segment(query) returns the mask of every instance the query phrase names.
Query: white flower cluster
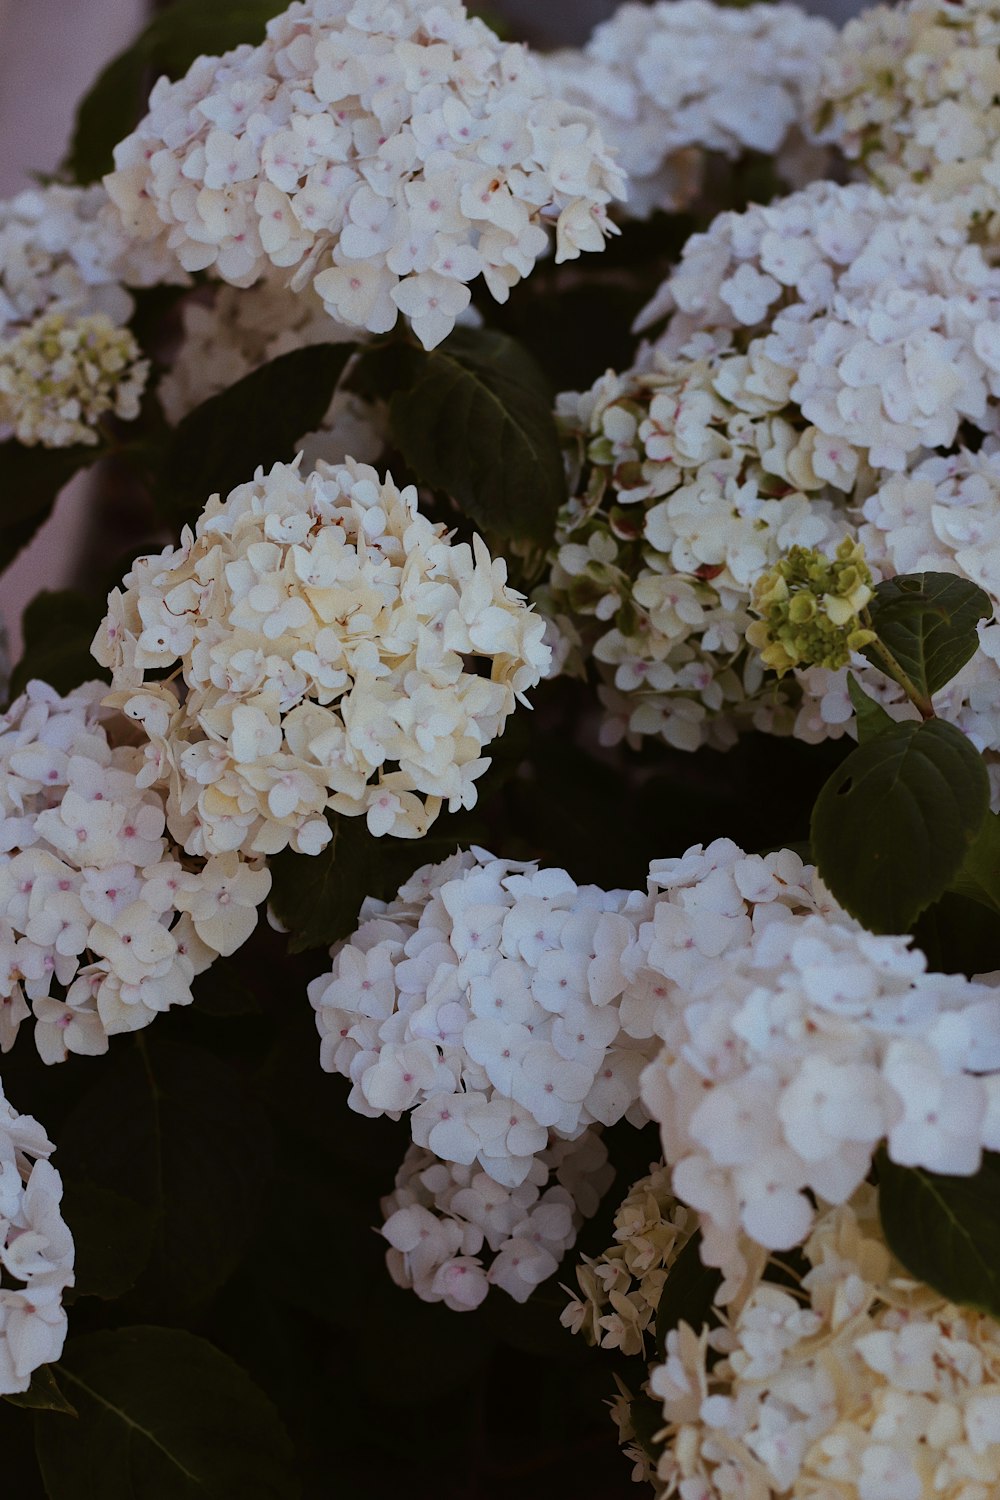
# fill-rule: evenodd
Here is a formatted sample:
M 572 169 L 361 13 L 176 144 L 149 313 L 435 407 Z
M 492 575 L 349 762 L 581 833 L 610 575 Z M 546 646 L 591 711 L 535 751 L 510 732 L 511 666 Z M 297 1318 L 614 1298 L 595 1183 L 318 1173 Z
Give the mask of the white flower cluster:
M 959 6 L 946 0 L 906 0 L 897 6 L 878 5 L 850 20 L 824 58 L 823 77 L 814 102 L 815 123 L 821 138 L 835 143 L 846 156 L 856 161 L 858 173 L 889 189 L 910 181 L 935 198 L 960 198 L 969 217 L 988 215 L 992 235 L 1000 202 L 1000 11 L 997 0 L 964 0 Z
M 542 60 L 551 94 L 588 108 L 597 116 L 604 139 L 615 149 L 628 180 L 627 216 L 642 219 L 658 208 L 676 212 L 698 195 L 707 152 L 735 158 L 746 150 L 779 155 L 791 132 L 807 120 L 808 103 L 819 84 L 823 57 L 835 43 L 836 32 L 826 20 L 807 15 L 794 4 L 749 4 L 739 10 L 702 0 L 659 0 L 650 6 L 629 0 L 595 30 L 582 52 L 567 48 Z
M 676 1195 L 702 1216 L 704 1259 L 738 1277 L 742 1270 L 741 1233 L 768 1249 L 787 1249 L 806 1238 L 815 1215 L 811 1193 L 831 1204 L 844 1203 L 864 1179 L 882 1140 L 896 1163 L 962 1176 L 977 1172 L 983 1150 L 1000 1148 L 1000 1006 L 996 987 L 959 976 L 927 972 L 925 957 L 904 938 L 873 936 L 833 906 L 814 873 L 791 852 L 749 857 L 727 839 L 650 866 L 651 912 L 640 930 L 633 980 L 620 1005 L 623 1030 L 642 1042 L 657 1034 L 664 1045 L 642 1078 L 642 1099 L 658 1121 Z
M 296 295 L 272 275 L 246 290 L 220 286 L 210 303 L 189 298 L 182 312 L 182 342 L 169 370 L 159 382 L 158 395 L 169 422 L 177 423 L 195 407 L 223 391 L 254 370 L 285 353 L 318 343 L 345 342 L 356 334 L 331 319 L 310 287 Z M 307 470 L 320 461 L 341 463 L 348 454 L 360 462 L 373 463 L 378 459 L 387 443 L 387 423 L 383 407 L 340 388 L 335 394 L 318 430 L 302 435 L 297 445 Z
M 764 398 L 791 400 L 820 431 L 861 451 L 874 468 L 901 471 L 921 449 L 952 445 L 963 419 L 988 432 L 997 426 L 990 400 L 1000 394 L 1000 272 L 968 238 L 964 221 L 954 207 L 905 190 L 887 198 L 874 188 L 817 183 L 769 206 L 719 216 L 705 234 L 691 236 L 679 265 L 640 319 L 644 324 L 676 308 L 659 346 L 672 352 L 701 345 L 697 335 L 711 328 L 719 336 L 743 332 L 747 387 Z M 759 335 L 746 344 L 746 329 Z
M 389 904 L 368 900 L 356 935 L 334 952 L 334 970 L 311 981 L 308 994 L 317 1014 L 323 1068 L 351 1078 L 350 1106 L 366 1116 L 410 1114 L 411 1135 L 454 1175 L 432 1179 L 434 1202 L 453 1216 L 463 1212 L 450 1187 L 479 1190 L 507 1206 L 495 1222 L 512 1234 L 548 1174 L 537 1165 L 562 1142 L 578 1140 L 594 1126 L 646 1119 L 638 1105 L 638 1079 L 650 1049 L 621 1035 L 617 1004 L 624 986 L 623 955 L 636 938 L 631 910 L 642 902 L 640 894 L 577 886 L 566 873 L 493 858 L 480 849 L 420 869 Z M 413 1275 L 420 1294 L 431 1285 L 423 1273 Z
M 73 318 L 102 312 L 118 326 L 127 322 L 133 311 L 133 301 L 126 289 L 186 281 L 173 258 L 154 245 L 135 241 L 123 231 L 120 219 L 102 186 L 83 188 L 52 184 L 43 188 L 33 188 L 0 203 L 0 338 L 51 310 Z
M 777 1268 L 767 1267 L 719 1328 L 696 1330 L 683 1323 L 667 1335 L 666 1361 L 652 1371 L 651 1390 L 662 1399 L 666 1424 L 656 1478 L 656 1493 L 700 1500 L 738 1496 L 751 1500 L 951 1500 L 992 1500 L 1000 1483 L 1000 1326 L 987 1314 L 956 1306 L 909 1278 L 892 1259 L 879 1228 L 875 1193 L 865 1186 L 851 1205 L 824 1212 L 804 1248 L 806 1270 L 792 1287 Z
M 100 709 L 105 684 L 89 683 L 63 698 L 44 683 L 33 682 L 0 720 L 0 1049 L 10 1050 L 21 1022 L 33 1016 L 37 1049 L 46 1063 L 62 1062 L 70 1052 L 92 1055 L 106 1052 L 110 1035 L 144 1027 L 169 1006 L 191 1002 L 191 981 L 220 954 L 229 955 L 251 935 L 271 877 L 230 854 L 208 860 L 200 870 L 184 865 L 164 835 L 163 795 L 143 787 L 144 754 L 134 743 L 133 725 Z
M 831 552 L 845 534 L 863 541 L 876 580 L 919 566 L 955 572 L 981 584 L 1000 605 L 994 541 L 1000 278 L 949 206 L 902 193 L 886 197 L 870 186 L 820 183 L 773 204 L 719 216 L 705 234 L 695 235 L 643 319 L 648 324 L 669 314 L 667 329 L 631 372 L 603 376 L 589 393 L 562 395 L 557 410 L 568 443 L 572 500 L 562 514 L 549 584 L 538 599 L 561 631 L 562 662 L 575 671 L 590 654 L 600 663 L 607 739 L 660 735 L 674 746 L 727 745 L 745 724 L 814 741 L 843 734 L 853 718 L 845 671 L 801 669 L 777 687 L 744 648 L 748 600 L 757 578 L 794 544 Z M 939 711 L 992 753 L 1000 747 L 1000 629 L 985 623 L 980 629 L 981 651 L 938 698 Z M 901 690 L 857 656 L 852 669 L 897 718 L 913 713 Z M 957 447 L 957 439 L 976 429 L 986 436 L 975 456 Z M 953 451 L 928 460 L 930 447 Z
M 573 1298 L 561 1314 L 560 1322 L 574 1333 L 582 1332 L 587 1342 L 631 1356 L 643 1353 L 655 1333 L 657 1313 L 669 1271 L 696 1226 L 696 1216 L 678 1202 L 672 1190 L 669 1169 L 662 1165 L 652 1167 L 649 1174 L 632 1185 L 615 1215 L 614 1244 L 596 1259 L 584 1256 L 575 1272 L 581 1296 Z
M 833 550 L 846 530 L 845 499 L 859 479 L 859 457 L 848 444 L 826 438 L 780 402 L 748 389 L 744 357 L 731 353 L 696 359 L 652 358 L 652 369 L 603 376 L 588 393 L 560 395 L 557 413 L 569 456 L 572 499 L 560 514 L 550 575 L 538 602 L 577 650 L 564 665 L 580 671 L 584 657 L 594 657 L 601 677 L 605 743 L 655 734 L 679 749 L 731 745 L 737 726 L 765 715 L 769 724 L 789 696 L 766 682 L 760 661 L 744 647 L 752 588 L 758 576 L 795 545 Z
M 122 591 L 115 589 L 92 649 L 99 662 L 113 669 L 114 700 L 149 736 L 147 781 L 167 783 L 168 826 L 189 853 L 271 853 L 290 846 L 315 855 L 332 836 L 325 810 L 365 816 L 372 834 L 421 837 L 447 801 L 451 809 L 475 804 L 477 779 L 491 763 L 481 754 L 550 663 L 543 623 L 506 584 L 506 564 L 492 560 L 481 538 L 458 546 L 418 511 L 415 488 L 400 489 L 372 469 L 349 460 L 344 466 L 323 465 L 304 479 L 296 465 L 278 465 L 222 498 L 211 497 L 193 532 L 185 528 L 179 548 L 136 560 Z M 146 676 L 179 667 L 179 685 Z
M 590 115 L 547 97 L 543 74 L 521 46 L 504 46 L 483 22 L 468 17 L 458 0 L 427 6 L 415 0 L 297 0 L 269 23 L 263 44 L 240 47 L 220 58 L 199 57 L 182 80 L 155 85 L 147 117 L 115 151 L 116 170 L 105 181 L 128 226 L 139 236 L 164 240 L 187 271 L 208 269 L 236 286 L 250 286 L 270 264 L 292 272 L 296 289 L 313 283 L 329 312 L 345 324 L 384 333 L 403 312 L 426 348 L 441 342 L 470 301 L 469 283 L 480 275 L 500 302 L 549 248 L 548 224 L 556 225 L 557 261 L 602 248 L 611 227 L 606 206 L 624 185 Z
M 68 1326 L 61 1295 L 74 1281 L 74 1243 L 61 1214 L 62 1180 L 48 1159 L 55 1148 L 35 1119 L 17 1113 L 8 1102 L 0 1084 L 0 1395 L 26 1391 L 34 1370 L 59 1358 Z
M 113 324 L 105 314 L 92 314 L 69 320 L 65 313 L 49 311 L 7 340 L 0 340 L 0 428 L 9 427 L 21 443 L 55 448 L 98 443 L 97 423 L 107 415 L 126 421 L 137 417 L 150 366 L 130 331 Z
M 594 1214 L 614 1175 L 598 1130 L 590 1128 L 572 1141 L 554 1139 L 534 1157 L 525 1180 L 508 1189 L 478 1167 L 440 1160 L 429 1150 L 411 1145 L 397 1176 L 394 1192 L 382 1200 L 384 1223 L 380 1232 L 390 1244 L 386 1259 L 393 1281 L 428 1302 L 442 1301 L 454 1311 L 472 1310 L 481 1304 L 493 1284 L 523 1303 L 556 1270 L 565 1252 L 574 1244 L 581 1220 Z M 481 1257 L 484 1247 L 493 1254 L 488 1268 Z

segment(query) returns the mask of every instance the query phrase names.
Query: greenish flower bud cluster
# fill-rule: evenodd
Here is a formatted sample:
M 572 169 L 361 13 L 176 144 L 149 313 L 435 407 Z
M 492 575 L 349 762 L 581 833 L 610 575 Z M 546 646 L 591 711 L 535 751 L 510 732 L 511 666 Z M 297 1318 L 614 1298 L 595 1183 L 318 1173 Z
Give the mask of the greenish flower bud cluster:
M 865 622 L 865 612 L 874 592 L 872 575 L 866 563 L 863 545 L 845 536 L 832 559 L 817 549 L 797 546 L 757 580 L 753 590 L 752 609 L 761 617 L 748 626 L 746 640 L 760 651 L 762 661 L 780 677 L 796 667 L 818 666 L 835 671 L 847 665 L 853 652 L 861 651 L 877 637 Z
M 20 443 L 54 448 L 97 443 L 96 423 L 108 413 L 126 421 L 136 417 L 150 367 L 130 331 L 114 324 L 104 313 L 72 318 L 60 312 L 48 312 L 0 344 L 0 425 L 9 425 Z

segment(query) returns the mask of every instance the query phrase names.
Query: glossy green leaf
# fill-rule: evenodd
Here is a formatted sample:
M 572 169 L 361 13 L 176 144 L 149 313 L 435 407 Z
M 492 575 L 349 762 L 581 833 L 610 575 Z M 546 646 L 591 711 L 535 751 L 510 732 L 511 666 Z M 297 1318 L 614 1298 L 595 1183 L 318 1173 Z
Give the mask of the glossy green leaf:
M 173 523 L 195 523 L 211 493 L 226 494 L 237 485 L 251 481 L 257 467 L 292 460 L 298 440 L 320 425 L 355 346 L 351 344 L 320 344 L 290 351 L 257 369 L 189 413 L 172 432 L 163 461 L 160 489 L 166 511 Z
M 420 482 L 449 494 L 477 526 L 501 536 L 546 541 L 552 536 L 557 512 L 566 495 L 566 481 L 558 435 L 552 411 L 552 394 L 543 373 L 526 349 L 508 336 L 489 330 L 456 329 L 442 345 L 431 351 L 412 350 L 411 382 L 390 396 L 391 438 Z
M 28 1390 L 14 1393 L 6 1393 L 3 1399 L 13 1405 L 32 1410 L 54 1412 L 75 1417 L 79 1414 L 76 1409 L 60 1389 L 51 1365 L 43 1365 L 34 1370 Z
M 1000 1156 L 986 1152 L 979 1173 L 969 1177 L 952 1177 L 894 1164 L 883 1149 L 877 1159 L 880 1216 L 888 1245 L 911 1274 L 953 1301 L 1000 1317 Z
M 300 1493 L 291 1443 L 272 1404 L 239 1366 L 205 1340 L 181 1329 L 138 1326 L 71 1339 L 55 1372 L 79 1411 L 80 1421 L 68 1424 L 47 1414 L 36 1417 L 36 1453 L 50 1500 L 281 1500 L 294 1500 Z
M 882 706 L 868 695 L 854 676 L 848 674 L 848 689 L 850 698 L 855 711 L 858 733 L 858 742 L 862 744 L 891 728 L 895 722 Z
M 64 694 L 86 681 L 98 679 L 109 680 L 110 674 L 98 664 L 90 654 L 91 643 L 105 613 L 105 602 L 99 598 L 74 590 L 45 591 L 36 596 L 24 612 L 22 626 L 24 645 L 22 655 L 11 676 L 11 698 L 18 695 L 32 678 L 40 678 Z
M 113 168 L 113 147 L 131 132 L 144 110 L 149 88 L 162 73 L 173 79 L 182 75 L 199 55 L 217 55 L 241 43 L 262 41 L 266 21 L 283 8 L 281 0 L 176 0 L 153 19 L 131 46 L 108 64 L 78 106 L 73 135 L 65 166 L 77 183 L 94 182 Z
M 262 1107 L 232 1068 L 208 1053 L 186 1045 L 142 1038 L 131 1047 L 120 1047 L 102 1064 L 93 1086 L 71 1113 L 60 1135 L 60 1167 L 69 1176 L 83 1177 L 147 1207 L 153 1218 L 152 1252 L 134 1293 L 144 1308 L 178 1310 L 199 1305 L 222 1283 L 238 1263 L 259 1222 L 273 1165 L 272 1133 Z
M 901 575 L 879 584 L 869 607 L 873 627 L 880 638 L 864 652 L 873 664 L 905 684 L 906 677 L 920 696 L 926 703 L 957 674 L 978 648 L 977 622 L 993 613 L 993 606 L 987 594 L 973 583 L 949 573 L 927 572 L 909 575 Z M 904 675 L 894 671 L 878 644 L 886 647 Z
M 872 932 L 905 933 L 919 914 L 951 884 L 979 831 L 989 805 L 989 782 L 983 762 L 971 742 L 953 725 L 935 719 L 897 724 L 851 752 L 823 788 L 812 811 L 811 844 L 820 873 L 837 900 Z

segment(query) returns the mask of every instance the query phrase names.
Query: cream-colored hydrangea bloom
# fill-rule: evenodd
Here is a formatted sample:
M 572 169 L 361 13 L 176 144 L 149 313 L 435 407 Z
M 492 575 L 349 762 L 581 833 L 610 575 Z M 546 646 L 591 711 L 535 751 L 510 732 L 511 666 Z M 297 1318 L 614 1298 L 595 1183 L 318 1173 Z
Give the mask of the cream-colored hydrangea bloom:
M 113 671 L 114 701 L 149 734 L 147 781 L 166 786 L 169 827 L 189 853 L 319 851 L 331 837 L 326 811 L 365 816 L 373 834 L 420 837 L 442 809 L 474 805 L 477 779 L 490 763 L 482 753 L 550 663 L 543 623 L 506 584 L 505 562 L 492 559 L 481 539 L 457 545 L 417 510 L 417 493 L 350 459 L 303 476 L 297 465 L 278 465 L 223 498 L 211 497 L 195 528 L 158 556 L 140 558 L 109 600 L 109 613 L 94 642 L 94 655 Z
M 129 329 L 116 327 L 104 313 L 92 314 L 73 319 L 55 311 L 44 314 L 8 340 L 0 341 L 0 427 L 9 426 L 22 444 L 59 448 L 76 444 L 97 445 L 99 420 L 107 415 L 127 421 L 137 417 L 150 366 Z
M 574 1297 L 561 1314 L 560 1322 L 574 1332 L 582 1332 L 588 1343 L 619 1350 L 627 1356 L 651 1352 L 658 1308 L 669 1270 L 696 1228 L 697 1217 L 676 1199 L 672 1191 L 670 1170 L 662 1164 L 652 1167 L 649 1174 L 632 1185 L 615 1214 L 614 1244 L 595 1259 L 583 1256 L 576 1272 L 580 1295 Z
M 864 1185 L 850 1204 L 823 1214 L 804 1248 L 804 1267 L 792 1278 L 769 1265 L 738 1304 L 718 1313 L 722 1325 L 711 1333 L 682 1325 L 668 1335 L 665 1362 L 652 1370 L 651 1389 L 662 1400 L 666 1423 L 656 1479 L 658 1493 L 710 1500 L 773 1500 L 991 1500 L 1000 1485 L 1000 1325 L 987 1314 L 956 1306 L 908 1276 L 889 1254 L 878 1222 L 876 1194 Z
M 817 132 L 858 163 L 858 173 L 889 189 L 910 181 L 936 198 L 962 197 L 971 214 L 995 216 L 1000 209 L 1000 4 L 995 0 L 907 0 L 898 6 L 875 5 L 848 22 L 826 58 L 814 110 Z

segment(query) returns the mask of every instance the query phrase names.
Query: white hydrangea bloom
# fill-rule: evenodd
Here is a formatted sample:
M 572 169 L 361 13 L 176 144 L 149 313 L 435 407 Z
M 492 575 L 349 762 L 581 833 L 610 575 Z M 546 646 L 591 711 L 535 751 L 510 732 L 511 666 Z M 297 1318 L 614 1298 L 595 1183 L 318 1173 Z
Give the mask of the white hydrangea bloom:
M 844 1203 L 864 1179 L 882 1140 L 896 1163 L 964 1176 L 978 1171 L 983 1150 L 1000 1147 L 1000 1009 L 995 988 L 957 976 L 927 972 L 925 957 L 903 938 L 872 936 L 833 904 L 813 871 L 790 852 L 748 857 L 727 839 L 650 866 L 651 912 L 632 955 L 635 979 L 620 1005 L 623 1030 L 641 1041 L 658 1034 L 665 1045 L 642 1077 L 642 1099 L 658 1121 L 676 1195 L 701 1214 L 705 1260 L 738 1277 L 742 1266 L 741 1234 L 769 1249 L 788 1249 L 807 1237 L 815 1214 L 809 1194 L 829 1203 Z
M 583 1219 L 593 1214 L 614 1175 L 598 1130 L 590 1128 L 572 1141 L 554 1139 L 532 1159 L 530 1173 L 518 1185 L 504 1186 L 477 1165 L 442 1161 L 431 1151 L 412 1144 L 397 1175 L 394 1192 L 382 1200 L 384 1222 L 380 1232 L 389 1243 L 386 1259 L 393 1281 L 428 1302 L 442 1301 L 455 1312 L 479 1307 L 493 1284 L 521 1303 L 528 1299 L 540 1283 L 552 1275 L 574 1241 Z M 483 1260 L 485 1251 L 492 1254 L 488 1267 Z
M 72 319 L 60 312 L 47 312 L 9 339 L 0 340 L 0 428 L 9 427 L 20 443 L 54 448 L 98 444 L 97 426 L 103 416 L 132 421 L 137 416 L 150 367 L 129 329 L 116 327 L 105 314 L 92 314 Z
M 822 80 L 813 106 L 819 137 L 834 143 L 857 164 L 858 173 L 889 189 L 911 181 L 935 197 L 961 200 L 969 217 L 989 217 L 992 234 L 1000 204 L 1000 11 L 997 0 L 965 0 L 958 6 L 946 0 L 906 0 L 897 6 L 878 5 L 849 20 L 823 61 Z
M 500 302 L 549 248 L 548 225 L 556 226 L 557 261 L 602 248 L 611 228 L 606 206 L 624 185 L 590 115 L 547 97 L 543 74 L 521 46 L 504 46 L 482 21 L 468 17 L 458 0 L 426 6 L 412 0 L 377 5 L 370 0 L 297 0 L 269 23 L 263 44 L 196 61 L 182 80 L 157 82 L 139 129 L 118 146 L 107 188 L 134 233 L 167 245 L 187 271 L 208 269 L 235 286 L 250 286 L 270 264 L 293 272 L 293 286 L 313 285 L 331 314 L 345 324 L 384 333 L 403 312 L 426 348 L 441 342 L 470 301 L 469 283 L 480 275 Z
M 290 844 L 297 852 L 317 853 L 331 838 L 325 810 L 366 817 L 372 834 L 419 837 L 447 803 L 452 810 L 475 804 L 477 780 L 491 762 L 481 754 L 549 664 L 543 623 L 506 584 L 506 564 L 492 559 L 480 537 L 459 546 L 417 510 L 417 493 L 350 459 L 342 467 L 322 464 L 304 479 L 297 465 L 278 465 L 223 498 L 211 497 L 195 528 L 158 556 L 140 558 L 109 600 L 109 613 L 94 642 L 94 656 L 113 671 L 114 700 L 149 736 L 147 782 L 166 785 L 168 826 L 190 854 L 274 853 Z M 146 675 L 180 667 L 168 683 Z M 489 667 L 488 677 L 473 670 L 472 658 Z
M 698 345 L 710 329 L 718 342 L 739 333 L 755 379 L 764 365 L 772 382 L 788 379 L 790 399 L 820 431 L 863 452 L 873 467 L 902 471 L 920 450 L 954 444 L 962 420 L 991 433 L 997 426 L 991 399 L 1000 394 L 1000 366 L 995 329 L 1000 313 L 1000 272 L 968 238 L 964 219 L 951 202 L 937 203 L 918 193 L 902 191 L 887 198 L 873 188 L 818 183 L 775 204 L 719 216 L 705 234 L 691 237 L 679 265 L 638 321 L 644 326 L 667 313 L 673 314 L 658 347 L 673 353 Z
M 64 697 L 35 680 L 0 720 L 0 1051 L 10 1050 L 22 1021 L 33 1018 L 37 1048 L 45 1063 L 62 1062 L 70 1052 L 92 1055 L 106 1052 L 110 1035 L 144 1027 L 169 1006 L 191 1002 L 191 980 L 221 954 L 229 955 L 249 937 L 270 887 L 270 874 L 229 854 L 210 858 L 200 867 L 184 861 L 165 836 L 162 794 L 145 786 L 142 774 L 146 761 L 129 722 L 100 708 L 106 685 L 90 682 Z
M 778 1265 L 760 1268 L 740 1300 L 724 1310 L 722 1326 L 711 1332 L 682 1325 L 668 1334 L 665 1361 L 653 1369 L 649 1388 L 664 1402 L 665 1440 L 655 1479 L 656 1495 L 766 1499 L 779 1494 L 792 1500 L 989 1500 L 1000 1484 L 1000 1326 L 989 1315 L 957 1306 L 908 1277 L 890 1255 L 879 1227 L 875 1191 L 863 1186 L 851 1204 L 823 1212 L 803 1249 L 805 1268 L 791 1288 Z
M 157 391 L 168 421 L 176 423 L 195 407 L 223 391 L 254 370 L 285 353 L 314 344 L 347 341 L 356 337 L 356 330 L 349 330 L 331 318 L 311 288 L 295 294 L 273 275 L 245 290 L 219 286 L 211 302 L 189 299 L 182 311 L 182 341 L 170 368 L 161 380 Z M 375 463 L 387 444 L 387 421 L 383 406 L 342 389 L 336 392 L 318 430 L 303 435 L 298 443 L 306 469 L 313 469 L 318 461 L 342 462 L 348 453 L 360 462 Z
M 646 218 L 655 208 L 677 211 L 698 195 L 706 152 L 736 158 L 746 149 L 779 156 L 792 130 L 806 121 L 808 103 L 819 82 L 822 60 L 837 35 L 828 21 L 808 15 L 792 4 L 750 4 L 741 9 L 716 5 L 707 0 L 659 0 L 650 6 L 629 1 L 598 27 L 582 51 L 567 49 L 542 60 L 551 93 L 590 110 L 597 116 L 603 137 L 616 151 L 629 183 L 626 215 Z M 740 62 L 735 71 L 728 64 L 735 56 Z
M 419 871 L 390 904 L 367 900 L 358 932 L 335 953 L 333 971 L 310 982 L 309 997 L 317 1013 L 323 1068 L 351 1078 L 350 1106 L 367 1116 L 411 1114 L 413 1140 L 447 1162 L 479 1166 L 507 1188 L 523 1183 L 550 1135 L 573 1140 L 594 1123 L 609 1126 L 624 1116 L 645 1119 L 637 1108 L 638 1078 L 649 1049 L 620 1034 L 617 1002 L 626 981 L 621 958 L 636 936 L 631 910 L 642 903 L 641 894 L 577 886 L 566 872 L 497 859 L 476 849 Z
M 603 376 L 589 392 L 560 395 L 556 411 L 568 450 L 572 499 L 560 515 L 550 573 L 538 602 L 571 644 L 561 663 L 563 670 L 581 670 L 586 657 L 597 662 L 605 714 L 602 738 L 609 743 L 656 735 L 679 749 L 731 745 L 737 728 L 767 718 L 790 730 L 796 691 L 794 679 L 777 689 L 744 643 L 753 583 L 794 545 L 831 550 L 852 527 L 847 502 L 851 491 L 867 482 L 867 468 L 848 443 L 826 439 L 787 402 L 789 378 L 762 363 L 756 370 L 744 356 L 728 352 L 699 358 L 653 357 L 648 369 Z
M 0 204 L 0 337 L 7 337 L 45 312 L 60 312 L 71 318 L 100 313 L 119 326 L 129 321 L 134 305 L 127 289 L 187 281 L 174 259 L 157 246 L 135 240 L 123 230 L 119 216 L 101 185 L 83 188 L 52 184 L 43 188 L 31 188 Z
M 74 1242 L 60 1212 L 63 1181 L 48 1159 L 55 1148 L 36 1120 L 13 1110 L 0 1085 L 0 1395 L 28 1390 L 33 1370 L 58 1359 L 66 1337 L 67 1319 L 62 1303 L 63 1292 L 74 1283 Z

